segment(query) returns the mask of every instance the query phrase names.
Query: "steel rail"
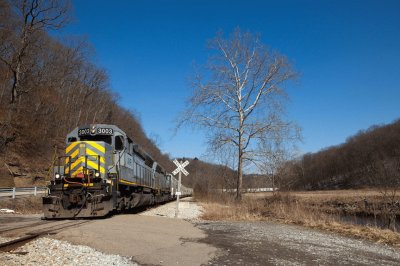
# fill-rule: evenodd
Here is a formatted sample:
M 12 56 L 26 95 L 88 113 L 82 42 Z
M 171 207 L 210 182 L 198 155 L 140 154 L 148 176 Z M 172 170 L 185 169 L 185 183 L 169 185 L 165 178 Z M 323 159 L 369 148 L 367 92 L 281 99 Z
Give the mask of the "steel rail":
M 13 250 L 24 245 L 29 242 L 41 236 L 51 234 L 63 229 L 87 223 L 92 221 L 72 221 L 67 223 L 66 223 L 59 225 L 61 224 L 59 224 L 45 228 L 41 230 L 26 233 L 26 235 L 13 240 L 8 241 L 0 244 L 0 251 L 4 252 L 8 252 Z M 58 227 L 59 228 L 54 228 L 54 227 Z M 49 229 L 49 228 L 53 228 L 54 229 Z

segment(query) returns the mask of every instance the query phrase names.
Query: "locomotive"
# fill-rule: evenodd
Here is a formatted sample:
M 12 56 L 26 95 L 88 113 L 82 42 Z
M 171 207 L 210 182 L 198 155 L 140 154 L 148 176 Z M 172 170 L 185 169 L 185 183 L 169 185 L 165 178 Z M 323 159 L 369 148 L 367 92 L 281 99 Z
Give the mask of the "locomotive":
M 142 206 L 146 206 L 173 200 L 178 186 L 176 179 L 170 174 L 117 126 L 104 124 L 94 124 L 77 127 L 67 135 L 65 155 L 58 157 L 58 164 L 54 168 L 52 181 L 48 187 L 48 193 L 43 199 L 44 218 L 49 219 L 84 217 L 98 217 L 105 216 L 113 211 L 118 211 Z M 187 196 L 192 193 L 192 189 L 181 186 L 181 196 Z

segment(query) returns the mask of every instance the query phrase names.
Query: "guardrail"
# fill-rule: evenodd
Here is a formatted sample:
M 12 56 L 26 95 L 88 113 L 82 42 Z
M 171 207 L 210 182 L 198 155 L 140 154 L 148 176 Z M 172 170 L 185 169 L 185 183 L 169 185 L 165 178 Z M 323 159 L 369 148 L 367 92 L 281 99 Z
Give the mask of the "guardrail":
M 42 194 L 47 192 L 47 187 L 15 187 L 11 188 L 0 188 L 0 197 L 12 197 L 13 199 L 17 197 L 16 196 L 28 195 L 32 195 L 37 196 L 38 194 Z
M 245 193 L 249 193 L 266 192 L 271 192 L 276 191 L 279 189 L 277 188 L 242 188 L 241 191 Z M 222 190 L 224 192 L 235 192 L 238 190 L 235 188 L 231 188 L 233 189 L 219 189 Z

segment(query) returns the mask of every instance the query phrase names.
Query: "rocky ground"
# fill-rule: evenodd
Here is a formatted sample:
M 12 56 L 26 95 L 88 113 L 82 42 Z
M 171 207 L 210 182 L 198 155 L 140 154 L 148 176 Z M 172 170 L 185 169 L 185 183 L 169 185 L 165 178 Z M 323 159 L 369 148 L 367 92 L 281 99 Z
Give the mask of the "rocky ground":
M 105 254 L 87 246 L 77 245 L 73 245 L 67 242 L 48 238 L 40 238 L 10 252 L 4 253 L 0 253 L 0 257 L 1 265 L 46 265 L 50 266 L 57 265 L 99 265 L 103 266 L 114 265 L 137 265 L 132 259 L 132 258 L 109 254 Z M 0 241 L 8 241 L 9 239 L 2 238 Z

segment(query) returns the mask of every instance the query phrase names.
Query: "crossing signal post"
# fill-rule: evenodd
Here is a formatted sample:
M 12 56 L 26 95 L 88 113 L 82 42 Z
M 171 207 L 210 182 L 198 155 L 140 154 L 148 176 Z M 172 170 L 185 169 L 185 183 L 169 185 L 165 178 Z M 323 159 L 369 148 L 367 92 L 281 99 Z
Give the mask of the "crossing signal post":
M 184 169 L 189 163 L 190 162 L 186 160 L 185 162 L 179 162 L 179 161 L 175 159 L 173 162 L 178 167 L 171 173 L 174 175 L 179 174 L 178 181 L 178 187 L 176 192 L 177 200 L 175 216 L 175 218 L 178 218 L 179 212 L 179 204 L 181 193 L 181 173 L 183 173 L 186 177 L 189 173 Z

